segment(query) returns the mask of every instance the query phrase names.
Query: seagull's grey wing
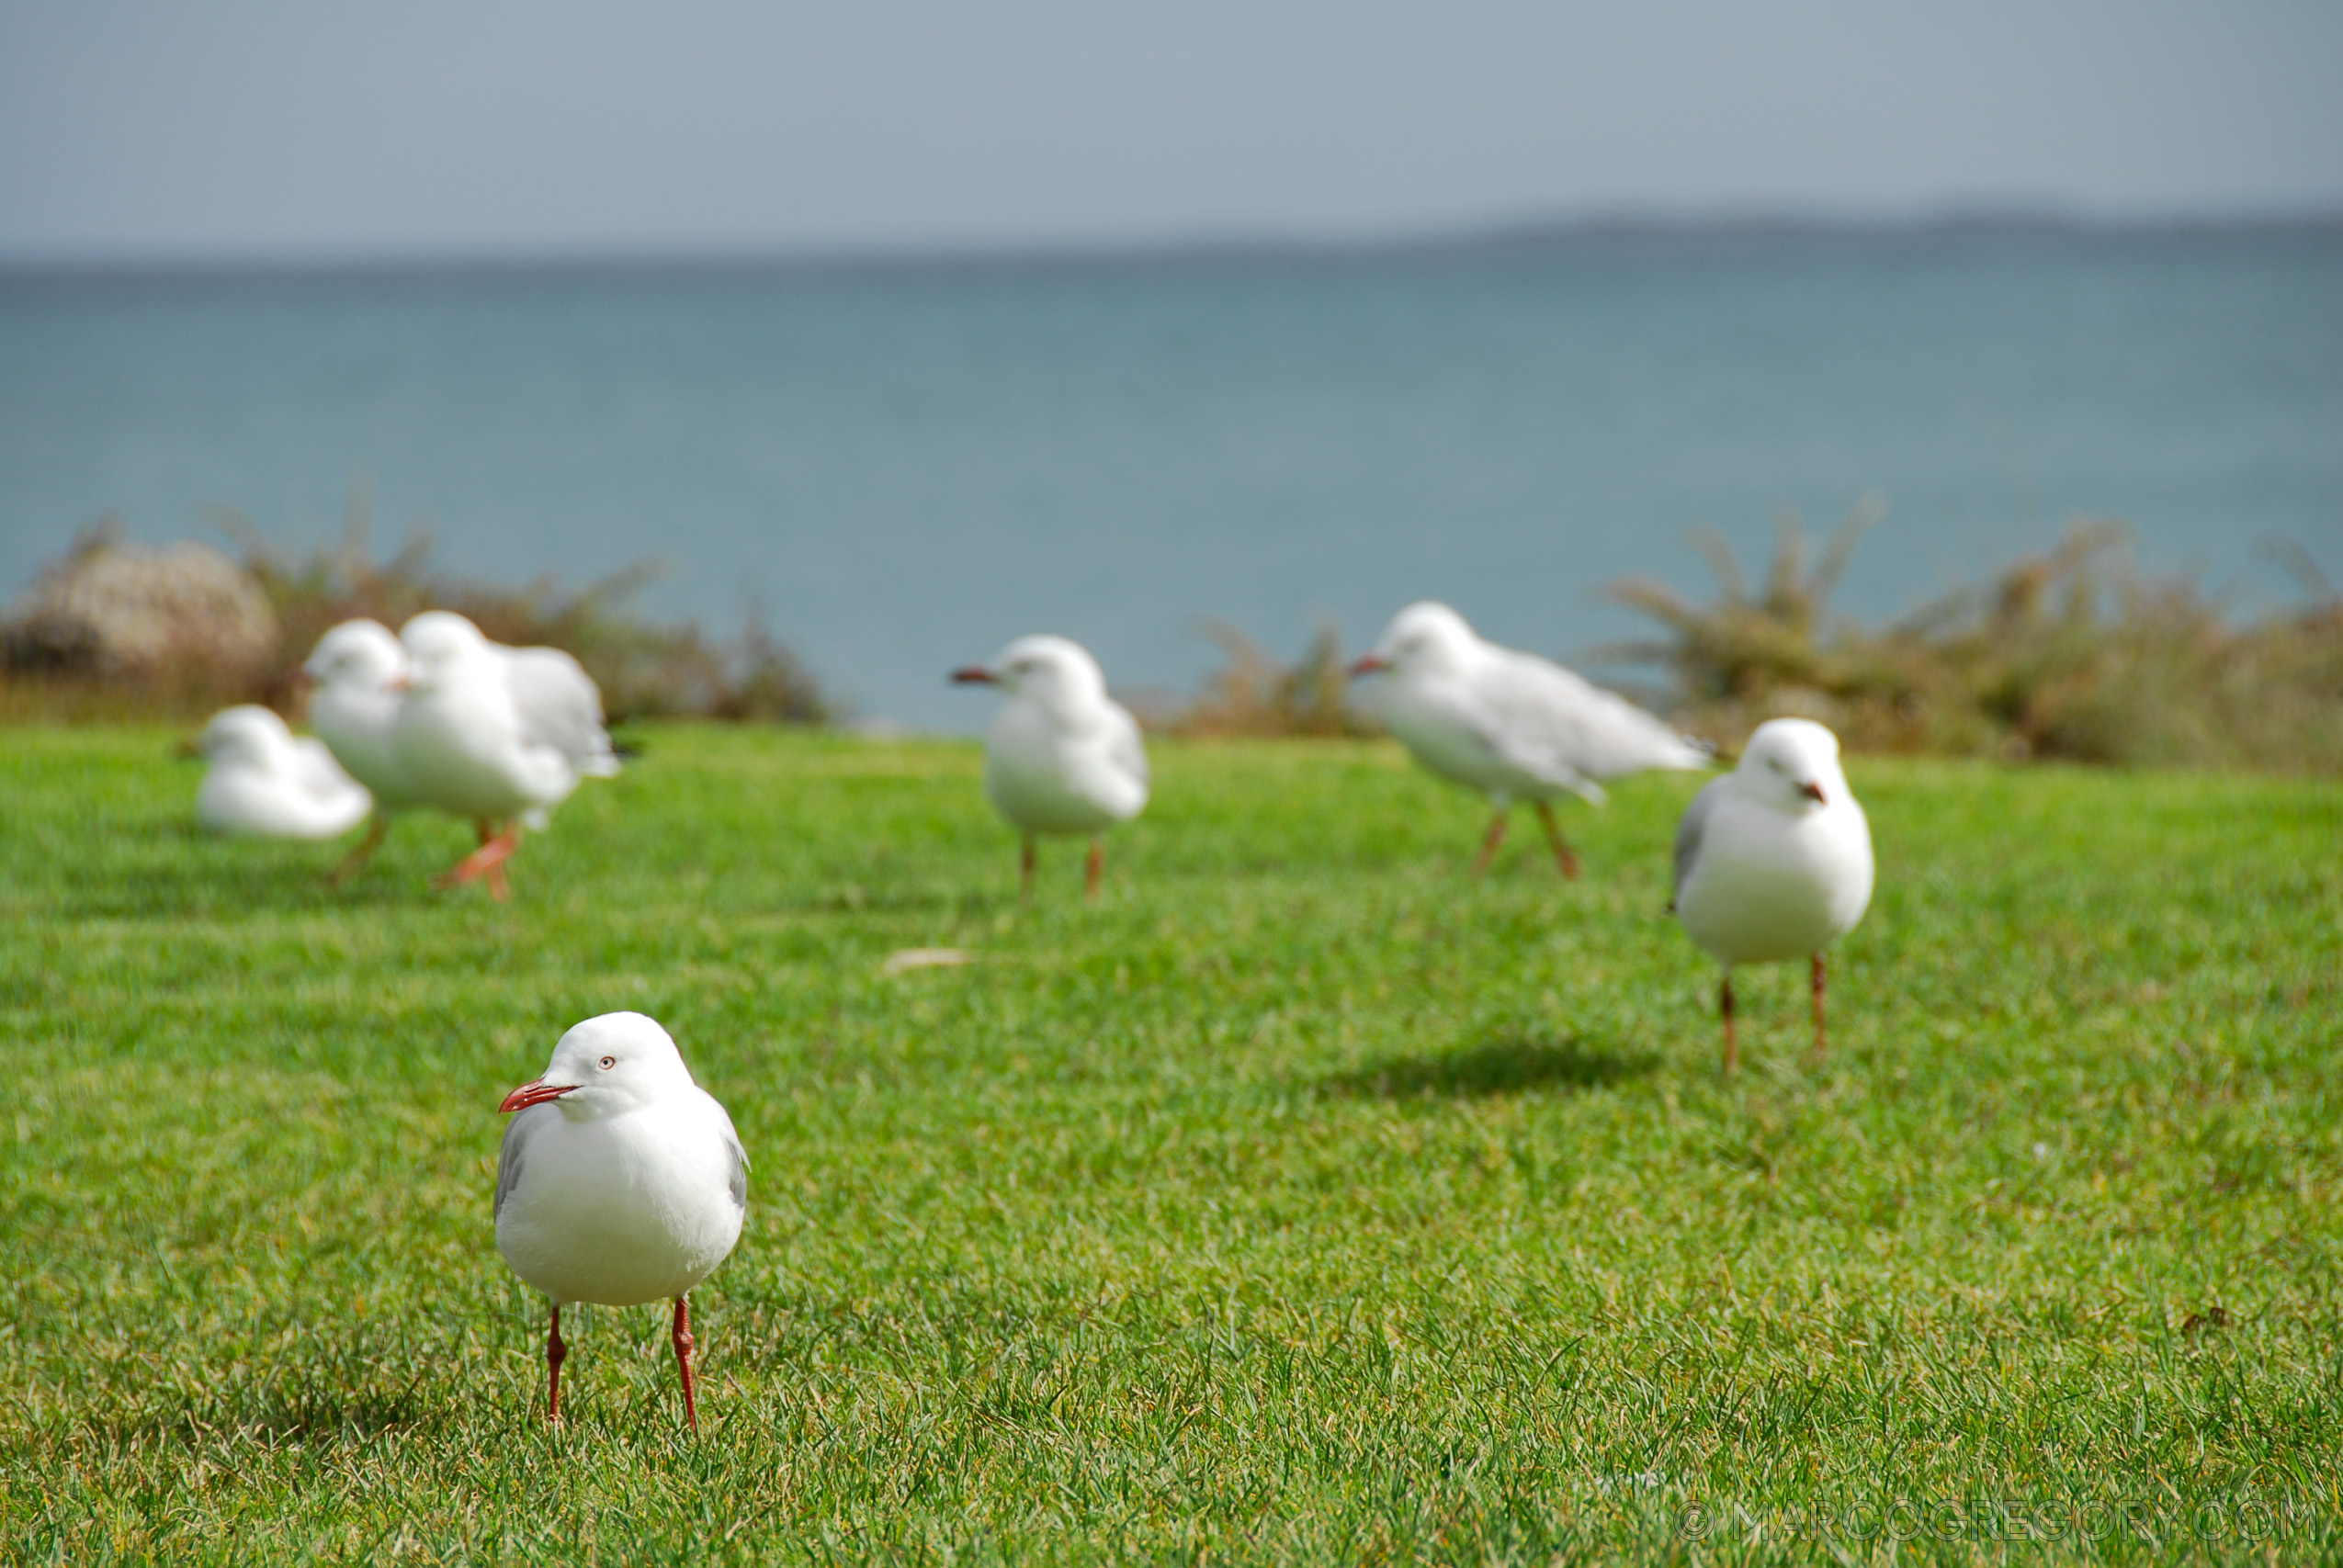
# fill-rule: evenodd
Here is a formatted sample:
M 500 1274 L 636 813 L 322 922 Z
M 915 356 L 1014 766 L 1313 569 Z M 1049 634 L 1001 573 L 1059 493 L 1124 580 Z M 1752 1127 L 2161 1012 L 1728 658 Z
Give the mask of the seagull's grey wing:
M 1581 746 L 1574 711 L 1592 689 L 1580 678 L 1548 662 L 1502 649 L 1490 649 L 1491 657 L 1454 686 L 1459 716 L 1477 739 L 1508 766 L 1599 803 L 1603 794 L 1580 762 Z
M 1130 713 L 1120 705 L 1110 704 L 1110 723 L 1112 729 L 1108 754 L 1115 766 L 1135 778 L 1144 786 L 1151 784 L 1150 767 L 1137 721 Z
M 568 758 L 580 773 L 608 777 L 619 769 L 607 735 L 599 688 L 572 656 L 550 647 L 504 649 L 507 684 L 520 716 L 524 740 L 531 744 L 551 748 Z
M 714 1109 L 722 1129 L 724 1144 L 730 1156 L 729 1190 L 736 1206 L 744 1210 L 747 1190 L 748 1157 L 727 1111 L 710 1096 L 707 1102 Z
M 550 1118 L 560 1114 L 550 1103 L 541 1103 L 515 1111 L 507 1124 L 501 1145 L 497 1183 L 492 1214 L 499 1218 L 504 1205 L 521 1178 L 529 1144 L 535 1135 L 549 1124 Z
M 1491 738 L 1511 762 L 1599 801 L 1602 793 L 1593 782 L 1654 768 L 1692 769 L 1708 766 L 1706 752 L 1656 716 L 1561 666 L 1533 655 L 1503 649 L 1476 676 L 1472 685 L 1500 730 Z
M 1691 878 L 1699 856 L 1708 820 L 1715 809 L 1724 779 L 1714 780 L 1696 795 L 1681 818 L 1674 843 L 1670 910 L 1673 911 L 1685 886 Z

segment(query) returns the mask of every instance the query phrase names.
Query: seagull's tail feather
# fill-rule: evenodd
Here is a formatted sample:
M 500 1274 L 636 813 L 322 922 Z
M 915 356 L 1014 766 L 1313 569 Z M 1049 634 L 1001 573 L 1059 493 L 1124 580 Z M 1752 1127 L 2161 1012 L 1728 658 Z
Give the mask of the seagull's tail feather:
M 1670 737 L 1670 744 L 1663 750 L 1663 759 L 1654 763 L 1655 767 L 1670 770 L 1690 771 L 1705 770 L 1715 766 L 1716 749 L 1714 743 L 1700 738 L 1675 734 Z

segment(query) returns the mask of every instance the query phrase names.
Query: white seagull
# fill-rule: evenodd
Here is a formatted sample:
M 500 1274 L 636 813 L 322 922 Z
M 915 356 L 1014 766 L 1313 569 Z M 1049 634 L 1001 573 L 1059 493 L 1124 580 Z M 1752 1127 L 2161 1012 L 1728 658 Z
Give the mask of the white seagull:
M 409 661 L 403 646 L 390 629 L 370 619 L 355 619 L 332 626 L 321 638 L 300 671 L 313 685 L 308 711 L 309 723 L 344 768 L 369 790 L 375 807 L 367 838 L 329 874 L 329 882 L 338 885 L 359 870 L 382 841 L 390 816 L 417 805 L 394 745 L 392 732 L 404 694 Z
M 263 706 L 243 704 L 214 714 L 187 752 L 205 758 L 210 765 L 196 797 L 198 819 L 207 829 L 220 834 L 323 840 L 339 836 L 366 818 L 372 805 L 367 790 L 339 767 L 328 749 L 316 739 L 294 737 L 278 715 Z
M 670 1035 L 651 1017 L 627 1010 L 586 1019 L 562 1035 L 542 1077 L 510 1091 L 499 1110 L 514 1114 L 502 1141 L 493 1218 L 499 1251 L 522 1280 L 552 1300 L 548 1342 L 549 1419 L 559 1419 L 559 1373 L 567 1350 L 558 1330 L 561 1306 L 580 1302 L 621 1307 L 673 1300 L 672 1342 L 681 1375 L 687 1426 L 696 1426 L 687 1293 L 719 1268 L 736 1245 L 744 1220 L 748 1161 L 725 1108 L 696 1084 Z
M 1487 642 L 1449 605 L 1427 601 L 1409 605 L 1394 617 L 1373 649 L 1351 667 L 1353 676 L 1384 673 L 1375 705 L 1386 725 L 1429 771 L 1489 796 L 1496 810 L 1473 868 L 1477 875 L 1487 871 L 1505 834 L 1512 801 L 1532 802 L 1564 877 L 1576 878 L 1579 863 L 1559 831 L 1548 802 L 1566 792 L 1599 805 L 1605 799 L 1599 782 L 1652 769 L 1699 770 L 1710 765 L 1707 750 L 1635 705 L 1546 660 Z
M 1873 853 L 1866 816 L 1845 781 L 1836 736 L 1819 723 L 1780 717 L 1757 728 L 1734 772 L 1710 782 L 1693 800 L 1681 821 L 1675 843 L 1672 909 L 1688 934 L 1724 968 L 1719 992 L 1726 1073 L 1737 1070 L 1732 972 L 1736 965 L 1810 958 L 1816 1053 L 1825 1053 L 1825 948 L 1855 928 L 1865 911 L 1874 885 Z
M 498 897 L 505 896 L 503 864 L 518 848 L 521 827 L 544 828 L 550 811 L 572 793 L 582 777 L 615 775 L 620 765 L 605 729 L 598 688 L 572 656 L 552 649 L 510 649 L 492 643 L 470 621 L 449 611 L 428 611 L 411 619 L 400 635 L 411 663 L 406 690 L 390 731 L 393 749 L 414 799 L 478 823 L 481 846 L 437 880 L 439 886 L 456 886 L 486 876 Z
M 1150 773 L 1138 727 L 1129 712 L 1108 697 L 1103 671 L 1091 653 L 1070 638 L 1031 635 L 1013 641 L 988 665 L 961 667 L 951 673 L 954 682 L 997 684 L 1007 696 L 986 731 L 985 790 L 996 807 L 1022 834 L 1022 888 L 1031 892 L 1037 834 L 1089 834 L 1085 894 L 1097 897 L 1104 868 L 1103 829 L 1138 816 L 1149 800 Z

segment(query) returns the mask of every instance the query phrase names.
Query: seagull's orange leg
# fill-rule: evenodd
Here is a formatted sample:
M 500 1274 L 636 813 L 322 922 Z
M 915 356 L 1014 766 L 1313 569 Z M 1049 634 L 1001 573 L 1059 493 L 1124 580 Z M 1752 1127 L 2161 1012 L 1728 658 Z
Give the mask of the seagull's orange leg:
M 695 1342 L 690 1331 L 687 1295 L 675 1298 L 672 1334 L 671 1338 L 681 1375 L 686 1426 L 696 1432 L 696 1421 L 692 1357 Z
M 367 863 L 384 838 L 387 831 L 387 819 L 378 811 L 371 815 L 368 835 L 325 877 L 329 886 L 339 887 Z
M 478 850 L 435 880 L 433 886 L 441 888 L 461 886 L 484 877 L 488 878 L 492 894 L 500 899 L 509 897 L 509 888 L 502 871 L 503 863 L 516 851 L 519 841 L 518 827 L 508 827 L 503 833 L 484 840 Z
M 1826 1057 L 1825 1009 L 1826 977 L 1825 960 L 1821 952 L 1813 954 L 1811 964 L 1811 985 L 1815 1035 L 1815 1049 L 1817 1064 Z
M 1720 982 L 1720 1007 L 1724 1035 L 1724 1072 L 1728 1076 L 1737 1073 L 1737 1051 L 1735 1029 L 1735 1003 L 1729 970 Z
M 1094 901 L 1100 893 L 1104 860 L 1103 841 L 1094 834 L 1091 840 L 1085 866 L 1085 897 Z
M 1035 836 L 1028 834 L 1023 838 L 1021 847 L 1021 898 L 1029 899 L 1032 895 L 1036 874 L 1036 849 Z
M 1579 863 L 1575 854 L 1563 838 L 1548 802 L 1541 799 L 1534 803 L 1534 807 L 1552 848 L 1558 869 L 1565 880 L 1577 880 L 1580 872 Z
M 1472 869 L 1476 877 L 1486 874 L 1505 836 L 1510 821 L 1510 807 L 1500 806 L 1496 810 Z
M 561 1365 L 567 1354 L 567 1347 L 559 1335 L 560 1304 L 556 1303 L 552 1306 L 547 1349 L 547 1359 L 549 1371 L 549 1421 L 559 1420 L 559 1382 Z

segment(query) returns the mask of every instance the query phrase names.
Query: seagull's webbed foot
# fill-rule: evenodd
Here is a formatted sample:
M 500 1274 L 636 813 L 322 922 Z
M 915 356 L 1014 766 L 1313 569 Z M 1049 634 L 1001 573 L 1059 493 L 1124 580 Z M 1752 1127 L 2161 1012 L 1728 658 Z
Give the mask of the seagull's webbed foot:
M 547 1359 L 549 1372 L 549 1394 L 548 1421 L 559 1421 L 559 1393 L 560 1368 L 567 1354 L 567 1347 L 559 1335 L 560 1306 L 558 1303 L 552 1305 L 547 1348 Z
M 1540 800 L 1534 803 L 1536 811 L 1551 847 L 1558 869 L 1565 880 L 1577 880 L 1580 874 L 1579 862 L 1561 833 L 1548 801 Z
M 1737 1074 L 1738 1065 L 1735 1024 L 1735 999 L 1728 970 L 1720 981 L 1720 1010 L 1724 1037 L 1724 1073 L 1728 1077 Z
M 387 819 L 378 811 L 371 816 L 368 830 L 363 840 L 328 873 L 325 880 L 329 886 L 338 888 L 357 874 L 369 860 L 385 837 L 387 830 Z
M 688 1294 L 675 1298 L 671 1337 L 681 1376 L 685 1417 L 688 1428 L 696 1431 L 694 1371 L 692 1358 L 696 1344 L 689 1327 Z
M 1488 873 L 1505 837 L 1510 822 L 1510 807 L 1499 806 L 1496 809 L 1472 868 L 1474 877 L 1483 876 Z
M 1825 1060 L 1827 1054 L 1825 1021 L 1826 970 L 1824 954 L 1818 951 L 1811 959 L 1811 982 L 1816 1059 L 1818 1064 Z
M 509 886 L 505 879 L 502 865 L 517 851 L 520 836 L 518 826 L 511 826 L 500 834 L 483 840 L 480 848 L 434 881 L 433 886 L 443 889 L 461 886 L 484 878 L 488 881 L 491 894 L 501 900 L 509 897 Z

